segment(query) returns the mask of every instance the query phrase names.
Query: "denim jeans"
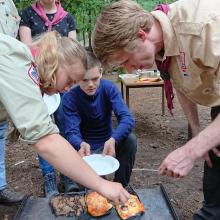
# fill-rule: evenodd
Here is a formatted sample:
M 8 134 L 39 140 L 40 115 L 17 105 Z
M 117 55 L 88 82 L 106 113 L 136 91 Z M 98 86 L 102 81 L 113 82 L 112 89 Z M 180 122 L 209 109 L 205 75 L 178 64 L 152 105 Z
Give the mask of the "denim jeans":
M 64 137 L 64 135 L 63 114 L 62 101 L 63 93 L 60 93 L 61 98 L 61 102 L 58 108 L 54 113 L 55 124 L 56 124 L 59 129 L 60 133 L 60 135 Z M 43 176 L 47 175 L 46 174 L 55 172 L 55 171 L 52 165 L 50 164 L 40 156 L 38 155 L 39 160 L 39 164 L 41 171 L 42 169 Z
M 7 184 L 6 182 L 6 178 L 5 161 L 5 139 L 6 131 L 8 126 L 8 122 L 6 121 L 2 121 L 4 122 L 0 122 L 0 191 L 4 189 L 4 187 L 5 189 Z

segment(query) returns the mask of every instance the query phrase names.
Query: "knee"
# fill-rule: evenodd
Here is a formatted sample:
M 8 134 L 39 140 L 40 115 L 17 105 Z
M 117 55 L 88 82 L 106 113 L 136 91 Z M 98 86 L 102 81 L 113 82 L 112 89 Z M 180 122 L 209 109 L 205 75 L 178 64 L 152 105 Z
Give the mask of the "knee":
M 135 154 L 137 150 L 137 139 L 134 133 L 130 133 L 126 140 L 125 139 L 125 143 L 126 151 L 131 153 Z

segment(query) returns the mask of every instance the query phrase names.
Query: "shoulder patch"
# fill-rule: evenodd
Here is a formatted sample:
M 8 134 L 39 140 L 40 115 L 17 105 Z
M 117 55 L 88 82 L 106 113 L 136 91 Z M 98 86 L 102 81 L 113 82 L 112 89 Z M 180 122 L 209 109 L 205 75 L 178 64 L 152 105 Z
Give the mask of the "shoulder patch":
M 33 82 L 39 86 L 40 84 L 40 79 L 37 71 L 33 64 L 32 63 L 28 71 L 29 78 L 30 77 L 31 78 Z

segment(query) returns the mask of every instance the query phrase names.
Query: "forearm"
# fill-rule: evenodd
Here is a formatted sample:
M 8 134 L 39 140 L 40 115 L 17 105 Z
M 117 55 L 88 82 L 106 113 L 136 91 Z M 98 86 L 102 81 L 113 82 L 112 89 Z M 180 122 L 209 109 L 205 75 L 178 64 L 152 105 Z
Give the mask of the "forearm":
M 190 100 L 183 94 L 177 91 L 176 92 L 177 96 L 180 104 L 182 108 L 190 126 L 192 130 L 193 136 L 197 135 L 200 129 L 199 119 L 198 114 L 197 105 Z
M 69 143 L 63 138 L 60 135 L 55 134 L 46 136 L 40 140 L 35 144 L 35 148 L 38 154 L 42 156 L 46 160 L 50 163 L 58 170 L 75 181 L 85 186 L 94 190 L 97 190 L 102 180 L 82 159 Z
M 202 157 L 206 152 L 219 145 L 220 143 L 220 114 L 210 125 L 200 132 L 197 136 L 187 143 L 184 147 L 186 147 L 191 151 L 194 153 L 196 158 Z
M 32 44 L 32 39 L 31 32 L 30 28 L 25 26 L 21 26 L 19 29 L 19 35 L 21 42 L 22 42 L 29 46 Z

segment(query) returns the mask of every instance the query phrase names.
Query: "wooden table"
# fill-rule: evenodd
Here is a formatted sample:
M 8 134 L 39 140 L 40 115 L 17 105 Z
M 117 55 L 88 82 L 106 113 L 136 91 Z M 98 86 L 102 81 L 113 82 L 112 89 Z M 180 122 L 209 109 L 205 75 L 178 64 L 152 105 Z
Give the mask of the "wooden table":
M 124 99 L 124 94 L 126 102 L 129 108 L 129 90 L 132 88 L 142 88 L 157 87 L 161 87 L 162 103 L 162 114 L 163 116 L 165 112 L 164 95 L 164 84 L 163 80 L 162 80 L 158 82 L 137 82 L 137 78 L 133 77 L 134 78 L 127 77 L 129 78 L 121 76 L 119 76 L 121 83 L 121 90 L 122 96 Z M 125 88 L 125 94 L 124 93 L 124 86 Z

